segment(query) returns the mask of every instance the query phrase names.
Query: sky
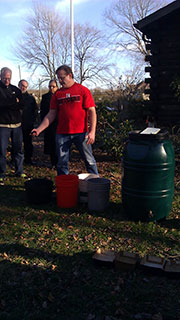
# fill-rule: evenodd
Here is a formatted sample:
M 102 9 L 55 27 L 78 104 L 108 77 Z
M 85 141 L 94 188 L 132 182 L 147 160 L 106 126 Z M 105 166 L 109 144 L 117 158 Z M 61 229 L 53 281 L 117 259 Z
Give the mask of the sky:
M 19 66 L 17 62 L 13 53 L 12 47 L 16 45 L 16 41 L 21 37 L 21 33 L 24 27 L 27 15 L 29 14 L 34 2 L 37 3 L 48 4 L 51 8 L 55 8 L 60 14 L 66 17 L 70 21 L 70 0 L 0 0 L 1 25 L 0 30 L 0 69 L 5 66 L 12 69 L 12 84 L 17 85 L 21 74 L 21 78 L 27 79 L 33 87 L 34 80 L 30 78 L 31 72 L 23 67 L 23 65 Z M 105 9 L 109 8 L 115 0 L 73 0 L 74 8 L 74 21 L 82 24 L 87 22 L 91 25 L 103 30 L 104 32 L 106 27 L 103 16 Z M 131 67 L 128 60 L 122 57 L 120 53 L 115 63 L 120 68 L 122 73 Z M 38 75 L 37 74 L 35 79 L 37 84 Z M 168 1 L 172 3 L 172 0 Z
M 29 80 L 30 73 L 22 66 L 19 67 L 18 63 L 15 61 L 15 57 L 13 53 L 12 47 L 15 46 L 17 40 L 21 36 L 21 32 L 23 29 L 26 17 L 32 7 L 33 2 L 44 3 L 49 5 L 54 8 L 65 16 L 70 20 L 70 0 L 12 0 L 0 0 L 1 23 L 0 34 L 0 69 L 5 66 L 12 69 L 12 84 L 17 85 L 20 77 Z M 83 23 L 87 22 L 94 26 L 104 29 L 105 27 L 103 16 L 105 9 L 109 7 L 114 0 L 73 0 L 74 14 L 74 22 Z

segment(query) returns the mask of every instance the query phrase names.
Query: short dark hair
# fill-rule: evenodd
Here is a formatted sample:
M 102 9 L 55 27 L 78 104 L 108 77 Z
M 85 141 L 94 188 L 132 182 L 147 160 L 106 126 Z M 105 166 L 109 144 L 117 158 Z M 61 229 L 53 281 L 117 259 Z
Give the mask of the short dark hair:
M 65 71 L 67 75 L 72 74 L 72 78 L 74 78 L 74 75 L 72 71 L 71 67 L 70 67 L 66 65 L 61 65 L 61 66 L 57 68 L 56 73 L 57 74 L 60 70 L 64 70 Z
M 49 82 L 48 86 L 50 86 L 51 82 L 55 82 L 56 86 L 58 86 L 56 79 L 51 79 Z
M 22 82 L 25 81 L 27 84 L 28 87 L 28 81 L 24 79 L 21 79 L 18 84 L 18 88 Z

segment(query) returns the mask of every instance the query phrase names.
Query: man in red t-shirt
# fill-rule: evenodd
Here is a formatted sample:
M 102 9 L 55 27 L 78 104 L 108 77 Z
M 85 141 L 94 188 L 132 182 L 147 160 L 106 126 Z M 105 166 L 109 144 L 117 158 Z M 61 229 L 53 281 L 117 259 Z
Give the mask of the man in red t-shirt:
M 38 136 L 56 117 L 58 114 L 58 123 L 56 137 L 56 147 L 58 158 L 57 171 L 58 175 L 70 173 L 68 165 L 69 159 L 69 151 L 73 142 L 79 151 L 81 156 L 85 163 L 88 173 L 98 174 L 96 162 L 92 153 L 92 149 L 91 144 L 93 144 L 95 140 L 95 135 L 97 118 L 96 113 L 94 100 L 89 90 L 85 87 L 75 82 L 72 70 L 69 66 L 63 65 L 56 70 L 56 72 L 61 88 L 55 92 L 51 99 L 50 110 L 37 129 L 32 129 L 32 135 Z M 88 130 L 88 121 L 89 120 L 90 127 Z

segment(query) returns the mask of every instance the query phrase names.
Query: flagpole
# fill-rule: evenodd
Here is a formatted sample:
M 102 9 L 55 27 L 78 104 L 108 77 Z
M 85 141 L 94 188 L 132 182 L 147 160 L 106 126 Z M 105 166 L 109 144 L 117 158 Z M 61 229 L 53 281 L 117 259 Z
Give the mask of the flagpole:
M 21 69 L 20 65 L 18 65 L 19 73 L 19 80 L 21 80 Z
M 71 67 L 74 74 L 74 15 L 73 4 L 73 0 L 70 0 L 70 16 L 71 24 L 70 22 L 71 26 Z

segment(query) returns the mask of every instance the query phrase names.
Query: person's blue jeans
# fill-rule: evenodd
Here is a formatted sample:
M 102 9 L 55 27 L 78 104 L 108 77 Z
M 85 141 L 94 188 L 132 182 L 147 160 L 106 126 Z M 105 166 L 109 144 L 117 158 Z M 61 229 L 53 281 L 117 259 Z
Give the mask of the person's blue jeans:
M 13 159 L 15 166 L 15 175 L 19 175 L 23 173 L 23 162 L 24 158 L 22 146 L 23 137 L 22 136 L 22 129 L 21 127 L 15 128 L 10 128 L 0 127 L 0 177 L 5 177 L 6 171 L 6 155 L 10 136 L 11 138 Z
M 81 156 L 85 163 L 86 169 L 88 173 L 98 174 L 98 172 L 96 162 L 94 157 L 92 153 L 92 148 L 90 144 L 87 144 L 87 139 L 84 137 L 88 134 L 86 133 L 80 133 L 78 134 L 57 134 L 56 137 L 56 147 L 58 159 L 57 170 L 57 174 L 59 175 L 66 174 L 66 176 L 69 172 L 69 154 L 72 143 L 74 143 L 78 150 Z

